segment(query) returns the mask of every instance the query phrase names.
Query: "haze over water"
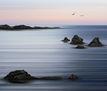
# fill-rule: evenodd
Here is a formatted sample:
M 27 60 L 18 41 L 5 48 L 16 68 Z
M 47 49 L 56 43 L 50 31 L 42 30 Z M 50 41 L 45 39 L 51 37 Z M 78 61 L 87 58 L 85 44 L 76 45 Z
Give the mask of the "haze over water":
M 47 76 L 60 76 L 66 79 L 59 81 L 35 81 L 25 84 L 14 84 L 6 82 L 2 80 L 0 80 L 0 91 L 19 91 L 17 90 L 24 91 L 75 91 L 106 91 L 107 89 L 107 45 L 107 26 L 64 26 L 64 29 L 58 29 L 50 30 L 52 29 L 44 30 L 35 30 L 15 31 L 0 31 L 0 78 L 2 78 L 6 75 L 11 71 L 16 70 L 25 70 L 29 73 L 34 76 L 40 77 Z M 83 41 L 87 44 L 95 37 L 99 37 L 101 41 L 105 46 L 104 47 L 94 48 L 89 48 L 81 50 L 79 49 L 74 49 L 75 45 L 72 45 L 61 42 L 61 40 L 65 37 L 67 37 L 71 39 L 76 34 L 77 34 L 85 40 Z M 67 80 L 68 76 L 73 73 L 77 75 L 80 79 L 80 80 L 75 81 Z

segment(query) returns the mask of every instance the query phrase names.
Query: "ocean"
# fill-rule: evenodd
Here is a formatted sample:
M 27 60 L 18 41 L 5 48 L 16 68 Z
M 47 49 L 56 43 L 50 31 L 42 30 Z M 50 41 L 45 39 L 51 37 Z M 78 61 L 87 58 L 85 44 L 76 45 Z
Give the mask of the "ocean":
M 93 26 L 89 25 L 91 26 L 61 26 L 64 28 L 60 29 L 55 29 L 37 30 L 33 30 L 13 31 L 0 31 L 0 83 L 0 91 L 52 91 L 107 91 L 107 26 L 101 26 L 103 25 L 97 26 Z M 37 77 L 52 76 L 60 76 L 64 78 L 63 80 L 55 81 L 51 81 L 41 80 L 33 81 L 29 83 L 24 84 L 20 84 L 10 83 L 3 80 L 1 79 L 5 76 L 10 72 L 16 70 L 24 70 L 28 72 L 30 74 Z M 78 35 L 84 39 L 85 45 L 88 45 L 95 37 L 99 37 L 100 41 L 106 46 L 102 47 L 98 47 L 94 48 L 88 47 L 85 49 L 74 49 L 75 45 L 72 45 L 68 43 L 62 43 L 64 42 L 60 41 L 64 39 L 64 37 L 68 37 L 71 40 L 74 35 Z M 73 81 L 66 79 L 72 74 L 76 74 L 79 78 L 79 80 Z

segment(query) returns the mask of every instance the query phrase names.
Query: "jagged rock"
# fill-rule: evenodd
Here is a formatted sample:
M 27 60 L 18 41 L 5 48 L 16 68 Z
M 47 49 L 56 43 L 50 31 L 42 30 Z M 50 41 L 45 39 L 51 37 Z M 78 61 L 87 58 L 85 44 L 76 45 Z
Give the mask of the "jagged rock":
M 25 71 L 23 70 L 18 70 L 10 72 L 7 76 L 4 77 L 5 81 L 6 80 L 13 83 L 25 83 L 32 80 L 39 79 L 37 78 L 32 76 Z
M 63 42 L 69 42 L 70 41 L 66 36 L 63 41 L 62 39 Z
M 79 78 L 75 75 L 74 74 L 70 75 L 71 76 L 67 79 L 74 80 L 78 80 Z
M 79 44 L 83 44 L 83 39 L 77 35 L 73 35 L 75 36 L 73 37 L 70 44 L 75 44 L 73 45 Z
M 78 49 L 85 49 L 86 47 L 82 45 L 76 45 L 78 46 L 74 48 Z
M 98 37 L 95 37 L 89 44 L 88 46 L 91 47 L 102 47 L 103 45 L 100 41 Z
M 63 78 L 59 77 L 42 77 L 38 79 L 42 80 L 61 80 Z

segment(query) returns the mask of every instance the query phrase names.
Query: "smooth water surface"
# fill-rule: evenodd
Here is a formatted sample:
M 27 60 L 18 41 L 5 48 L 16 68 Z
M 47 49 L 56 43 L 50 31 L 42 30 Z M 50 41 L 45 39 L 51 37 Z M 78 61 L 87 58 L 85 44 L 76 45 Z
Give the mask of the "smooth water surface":
M 11 71 L 18 70 L 25 70 L 29 73 L 34 76 L 40 77 L 47 76 L 60 76 L 64 78 L 64 80 L 58 81 L 34 81 L 29 83 L 23 84 L 14 84 L 6 82 L 2 80 L 0 80 L 0 91 L 52 91 L 107 91 L 107 39 L 107 27 L 97 27 L 99 26 L 93 27 L 89 26 L 85 27 L 74 27 L 68 26 L 64 29 L 59 29 L 49 30 L 51 29 L 45 30 L 35 30 L 15 31 L 0 31 L 0 77 L 1 79 Z M 71 45 L 66 43 L 63 43 L 61 40 L 65 37 L 72 39 L 73 35 L 77 34 L 85 40 L 83 41 L 87 44 L 86 45 L 95 37 L 99 37 L 102 42 L 105 46 L 104 47 L 94 48 L 89 48 L 81 50 L 82 49 L 74 49 L 75 45 Z M 80 79 L 77 81 L 71 81 L 67 79 L 70 74 L 72 74 L 72 73 L 77 75 Z

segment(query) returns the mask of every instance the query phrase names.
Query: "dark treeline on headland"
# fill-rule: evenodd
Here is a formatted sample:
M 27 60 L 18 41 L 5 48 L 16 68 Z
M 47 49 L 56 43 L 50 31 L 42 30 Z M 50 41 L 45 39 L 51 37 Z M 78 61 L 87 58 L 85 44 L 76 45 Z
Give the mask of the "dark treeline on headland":
M 59 29 L 61 27 L 45 27 L 35 26 L 33 27 L 25 25 L 20 25 L 10 26 L 6 24 L 4 25 L 0 25 L 0 30 L 20 30 L 33 29 Z

